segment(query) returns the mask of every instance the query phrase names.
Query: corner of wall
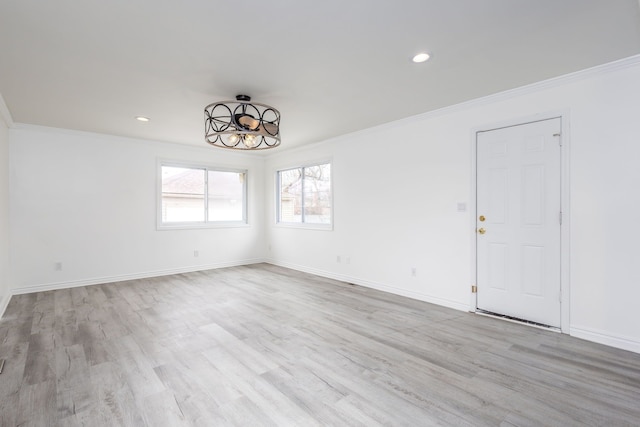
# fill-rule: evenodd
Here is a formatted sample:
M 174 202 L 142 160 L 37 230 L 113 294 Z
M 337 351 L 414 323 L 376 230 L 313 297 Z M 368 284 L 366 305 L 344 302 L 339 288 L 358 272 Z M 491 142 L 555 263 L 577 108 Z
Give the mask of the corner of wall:
M 9 266 L 9 171 L 9 138 L 8 129 L 13 126 L 13 120 L 1 94 L 0 95 L 0 200 L 0 318 L 1 318 L 9 303 L 11 296 L 10 287 L 8 281 L 10 275 L 8 274 Z
M 1 93 L 0 94 L 0 119 L 5 123 L 8 128 L 11 128 L 14 124 L 12 116 L 7 106 Z
M 7 293 L 6 295 L 0 296 L 0 320 L 4 314 L 9 303 L 11 298 L 11 294 Z

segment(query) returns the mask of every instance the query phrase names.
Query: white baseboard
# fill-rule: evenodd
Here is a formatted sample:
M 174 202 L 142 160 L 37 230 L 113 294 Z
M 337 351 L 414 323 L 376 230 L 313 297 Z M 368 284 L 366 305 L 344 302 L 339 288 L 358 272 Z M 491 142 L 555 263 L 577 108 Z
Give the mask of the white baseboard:
M 10 294 L 5 295 L 1 300 L 0 298 L 0 320 L 4 314 L 9 303 L 12 295 Z
M 172 269 L 160 270 L 129 274 L 109 276 L 76 280 L 20 287 L 12 289 L 12 294 L 15 295 L 39 292 L 85 286 L 117 282 L 178 274 L 199 271 L 238 266 L 247 265 L 265 262 L 265 259 L 250 259 L 246 260 L 198 265 Z
M 640 353 L 640 341 L 627 337 L 614 336 L 604 331 L 596 330 L 591 328 L 571 326 L 570 329 L 570 335 L 579 338 L 617 348 L 637 353 Z
M 268 259 L 265 262 L 275 265 L 324 277 L 373 289 L 430 303 L 462 311 L 468 312 L 470 307 L 466 304 L 421 293 L 409 291 L 399 288 L 359 278 L 300 265 Z
M 424 294 L 408 291 L 398 288 L 345 275 L 296 264 L 267 259 L 265 262 L 287 268 L 362 286 L 431 303 L 450 308 L 462 311 L 469 311 L 469 306 L 461 303 Z M 621 337 L 612 335 L 606 332 L 583 327 L 570 326 L 569 335 L 589 341 L 637 353 L 640 353 L 640 342 L 628 337 Z

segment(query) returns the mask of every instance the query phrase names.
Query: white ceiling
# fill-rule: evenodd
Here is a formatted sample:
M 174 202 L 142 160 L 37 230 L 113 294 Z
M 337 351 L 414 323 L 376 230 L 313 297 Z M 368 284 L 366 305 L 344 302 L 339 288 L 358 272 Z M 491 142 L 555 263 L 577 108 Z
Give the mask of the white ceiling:
M 244 94 L 281 110 L 282 149 L 306 144 L 550 78 L 640 53 L 640 13 L 638 0 L 235 0 L 100 0 L 0 0 L 0 91 L 15 122 L 57 127 L 204 146 L 203 107 L 210 103 Z M 411 57 L 419 51 L 430 51 L 433 59 L 421 65 L 410 62 Z M 133 119 L 138 114 L 152 118 L 146 125 Z

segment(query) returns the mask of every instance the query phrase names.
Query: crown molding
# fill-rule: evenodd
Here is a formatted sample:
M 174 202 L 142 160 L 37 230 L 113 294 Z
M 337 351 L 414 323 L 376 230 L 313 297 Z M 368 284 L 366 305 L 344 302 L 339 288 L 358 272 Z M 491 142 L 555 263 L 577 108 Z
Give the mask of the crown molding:
M 640 66 L 640 54 L 552 78 L 467 101 L 385 123 L 368 128 L 355 131 L 333 137 L 313 143 L 281 150 L 266 157 L 268 159 L 277 158 L 281 155 L 308 151 L 323 145 L 334 143 L 339 141 L 347 136 L 360 135 L 365 135 L 408 123 L 413 122 L 417 119 L 429 119 L 466 110 L 480 106 L 487 105 L 552 88 L 558 87 L 600 76 L 606 75 L 624 69 Z
M 398 122 L 419 118 L 429 118 L 466 110 L 474 107 L 491 104 L 497 102 L 510 99 L 521 96 L 530 94 L 544 90 L 582 81 L 599 76 L 606 75 L 616 71 L 634 67 L 640 65 L 640 54 L 625 58 L 567 74 L 533 83 L 527 85 L 471 100 L 403 119 Z
M 0 118 L 4 121 L 6 125 L 10 128 L 14 126 L 14 122 L 12 118 L 11 114 L 3 98 L 1 92 L 0 95 Z
M 208 153 L 224 151 L 225 153 L 224 158 L 230 158 L 253 159 L 263 159 L 262 155 L 252 152 L 248 153 L 231 150 L 214 150 L 209 146 L 204 144 L 200 145 L 186 144 L 176 142 L 155 140 L 133 137 L 80 130 L 54 127 L 24 123 L 13 123 L 10 127 L 15 131 L 41 132 L 51 134 L 66 135 L 85 138 L 97 139 L 103 141 L 116 141 L 127 142 L 154 147 L 161 145 L 168 147 L 178 148 L 182 151 L 191 151 L 201 153 Z

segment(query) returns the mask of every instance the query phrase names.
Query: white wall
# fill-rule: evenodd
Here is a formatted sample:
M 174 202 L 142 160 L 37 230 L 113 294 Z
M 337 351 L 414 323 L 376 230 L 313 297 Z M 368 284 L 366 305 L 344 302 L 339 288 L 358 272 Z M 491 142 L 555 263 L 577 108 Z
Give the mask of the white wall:
M 9 140 L 8 127 L 0 114 L 0 316 L 2 316 L 11 296 L 10 292 L 9 271 L 10 262 L 9 253 L 9 154 Z M 4 106 L 4 102 L 0 96 L 0 108 Z
M 470 309 L 470 287 L 472 283 L 473 205 L 464 214 L 457 211 L 457 202 L 472 203 L 472 162 L 473 130 L 553 112 L 568 114 L 570 135 L 564 137 L 570 144 L 570 231 L 570 295 L 569 330 L 572 335 L 640 352 L 640 312 L 636 307 L 640 299 L 640 271 L 636 265 L 640 260 L 640 229 L 637 225 L 640 207 L 640 119 L 640 56 L 628 60 L 437 112 L 411 118 L 341 137 L 300 150 L 278 152 L 268 157 L 265 166 L 265 178 L 268 183 L 266 200 L 268 256 L 271 262 L 464 310 Z M 275 225 L 274 174 L 278 168 L 325 158 L 333 158 L 335 230 L 327 231 L 284 228 Z M 417 268 L 417 277 L 411 275 L 411 267 Z
M 128 279 L 261 261 L 264 253 L 263 200 L 263 159 L 257 156 L 244 156 L 207 147 L 194 147 L 47 128 L 17 125 L 10 130 L 11 186 L 11 216 L 12 286 L 15 293 Z M 173 230 L 158 231 L 156 227 L 157 177 L 158 158 L 186 161 L 216 166 L 248 169 L 248 208 L 249 226 L 236 228 Z M 56 271 L 55 265 L 62 262 L 62 271 Z M 199 251 L 199 257 L 194 257 L 194 250 Z

